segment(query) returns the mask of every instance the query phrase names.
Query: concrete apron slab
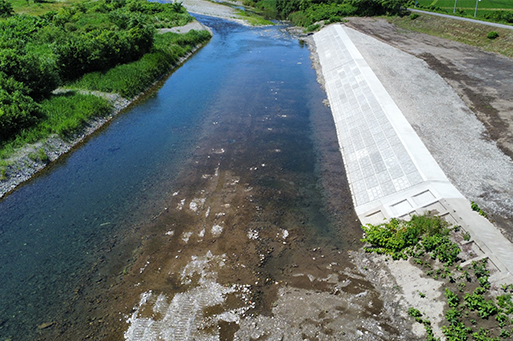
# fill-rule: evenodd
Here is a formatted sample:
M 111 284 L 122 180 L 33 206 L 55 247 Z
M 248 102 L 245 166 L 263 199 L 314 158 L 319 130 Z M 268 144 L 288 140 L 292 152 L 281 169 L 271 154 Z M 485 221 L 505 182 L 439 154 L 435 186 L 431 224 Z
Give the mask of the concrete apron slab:
M 487 256 L 498 271 L 489 279 L 497 283 L 506 279 L 513 280 L 513 246 L 494 225 L 471 209 L 469 201 L 452 185 L 428 150 L 346 33 L 349 28 L 336 24 L 327 27 L 314 35 L 314 39 L 337 132 L 339 144 L 351 190 L 356 212 L 363 224 L 375 224 L 394 217 L 406 219 L 413 214 L 421 214 L 427 210 L 436 211 L 452 224 L 459 225 L 471 235 L 476 253 Z

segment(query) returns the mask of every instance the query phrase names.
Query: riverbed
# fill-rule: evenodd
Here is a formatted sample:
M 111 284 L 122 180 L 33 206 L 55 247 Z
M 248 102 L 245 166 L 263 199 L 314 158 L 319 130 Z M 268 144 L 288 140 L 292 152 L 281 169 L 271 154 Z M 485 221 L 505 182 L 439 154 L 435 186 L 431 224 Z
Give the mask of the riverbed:
M 361 232 L 349 191 L 330 110 L 323 103 L 326 97 L 311 66 L 309 46 L 289 33 L 286 26 L 252 28 L 218 18 L 196 16 L 200 22 L 214 30 L 212 41 L 129 111 L 113 119 L 111 123 L 70 154 L 0 202 L 0 273 L 4 281 L 0 289 L 0 339 L 17 340 L 100 340 L 209 339 L 292 338 L 387 340 L 395 338 L 413 339 L 403 321 L 353 263 L 351 254 L 360 248 Z

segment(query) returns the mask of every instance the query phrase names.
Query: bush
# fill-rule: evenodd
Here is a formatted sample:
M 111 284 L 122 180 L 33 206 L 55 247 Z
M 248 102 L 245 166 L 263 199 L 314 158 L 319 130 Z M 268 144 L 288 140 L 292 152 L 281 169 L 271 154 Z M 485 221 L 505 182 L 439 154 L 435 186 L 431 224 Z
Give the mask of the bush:
M 54 51 L 57 57 L 57 62 L 62 78 L 68 80 L 75 79 L 86 73 L 96 71 L 105 70 L 121 63 L 125 63 L 139 59 L 150 50 L 153 44 L 153 30 L 149 27 L 144 28 L 134 27 L 127 31 L 94 30 L 86 33 L 82 32 L 70 35 L 56 45 Z
M 513 13 L 510 11 L 498 10 L 500 11 L 493 11 L 495 12 L 485 14 L 485 19 L 490 19 L 494 21 L 499 22 L 513 23 Z
M 410 19 L 413 20 L 417 19 L 420 15 L 417 13 L 413 13 L 410 15 Z
M 498 38 L 496 37 L 500 37 L 499 36 L 498 32 L 494 31 L 492 31 L 487 34 L 487 38 L 492 40 Z
M 140 93 L 150 86 L 158 77 L 163 75 L 187 53 L 191 51 L 193 47 L 210 39 L 210 33 L 207 31 L 197 31 L 193 30 L 185 34 L 178 34 L 172 33 L 160 34 L 156 36 L 154 52 L 144 55 L 140 60 L 127 64 L 119 65 L 104 73 L 100 72 L 91 73 L 84 75 L 81 79 L 70 85 L 71 87 L 119 93 L 121 96 L 130 98 Z
M 309 25 L 306 29 L 307 32 L 311 32 L 317 30 L 319 27 L 320 29 L 320 24 L 311 24 L 313 25 Z
M 0 141 L 6 141 L 22 129 L 26 128 L 37 122 L 42 115 L 41 107 L 30 97 L 26 94 L 30 91 L 24 84 L 15 80 L 4 73 L 0 71 Z
M 14 13 L 11 3 L 7 2 L 4 0 L 0 0 L 0 17 L 9 17 L 13 15 Z

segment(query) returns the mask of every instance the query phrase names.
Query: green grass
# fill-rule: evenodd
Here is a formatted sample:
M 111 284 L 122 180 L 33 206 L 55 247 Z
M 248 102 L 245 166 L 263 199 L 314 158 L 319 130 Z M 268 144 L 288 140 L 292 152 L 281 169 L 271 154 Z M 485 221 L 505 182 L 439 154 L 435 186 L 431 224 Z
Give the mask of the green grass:
M 417 19 L 411 20 L 408 16 L 404 17 L 393 17 L 386 19 L 395 25 L 404 29 L 436 36 L 443 38 L 452 40 L 479 47 L 487 51 L 498 53 L 513 59 L 513 30 L 494 28 L 485 25 L 466 22 L 459 20 L 442 18 L 434 16 L 421 14 Z M 488 39 L 488 35 L 491 31 L 497 31 L 499 35 L 496 39 Z
M 70 94 L 56 95 L 49 99 L 42 102 L 43 109 L 45 113 L 45 119 L 39 124 L 39 128 L 44 131 L 50 133 L 56 133 L 61 136 L 66 137 L 78 131 L 83 125 L 86 122 L 93 117 L 108 115 L 112 111 L 112 107 L 107 100 L 97 96 L 74 93 L 68 93 Z
M 483 0 L 478 3 L 478 8 L 498 10 L 513 9 L 513 1 L 509 0 Z M 426 6 L 434 6 L 442 8 L 447 8 L 454 9 L 455 0 L 417 0 L 419 5 Z M 462 8 L 475 9 L 476 4 L 476 0 L 457 0 L 457 8 Z
M 274 25 L 274 23 L 264 18 L 257 14 L 250 13 L 246 11 L 238 9 L 237 8 L 236 12 L 242 19 L 246 21 L 253 26 L 255 26 Z
M 504 11 L 507 13 L 511 12 L 513 15 L 513 1 L 509 0 L 483 0 L 478 2 L 478 7 L 476 17 L 479 19 L 483 19 L 496 22 L 505 22 L 505 18 L 501 19 L 494 18 L 494 14 L 496 14 L 500 11 Z M 445 12 L 453 15 L 454 11 L 455 0 L 417 0 L 420 7 L 428 10 L 432 10 L 438 12 Z M 476 4 L 476 0 L 457 0 L 456 7 L 456 15 L 471 17 L 474 17 Z
M 95 72 L 87 74 L 78 80 L 67 85 L 67 87 L 74 89 L 82 89 L 95 90 L 113 93 L 117 93 L 126 98 L 132 98 L 149 87 L 161 76 L 168 72 L 172 67 L 178 63 L 180 58 L 184 56 L 192 50 L 197 45 L 210 39 L 210 34 L 206 31 L 191 31 L 185 34 L 168 33 L 156 35 L 154 52 L 144 55 L 140 60 L 130 63 L 117 66 L 105 72 Z
M 93 117 L 101 116 L 109 114 L 113 109 L 107 100 L 93 95 L 88 95 L 71 92 L 70 93 L 59 95 L 54 95 L 50 98 L 45 100 L 41 103 L 43 108 L 44 116 L 37 125 L 22 131 L 14 138 L 0 145 L 0 158 L 2 161 L 14 154 L 16 150 L 28 144 L 36 142 L 53 134 L 57 134 L 65 138 L 81 129 L 86 122 Z
M 90 2 L 89 1 L 79 0 L 49 0 L 37 3 L 33 1 L 21 0 L 8 0 L 12 5 L 15 12 L 19 14 L 41 15 L 45 13 L 53 10 L 58 11 L 60 8 L 73 6 L 73 4 Z

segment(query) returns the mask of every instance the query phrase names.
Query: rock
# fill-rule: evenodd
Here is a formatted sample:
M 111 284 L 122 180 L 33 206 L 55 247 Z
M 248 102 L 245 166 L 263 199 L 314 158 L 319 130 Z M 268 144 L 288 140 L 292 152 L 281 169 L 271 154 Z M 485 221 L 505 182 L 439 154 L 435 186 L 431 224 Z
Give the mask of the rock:
M 40 330 L 46 329 L 54 325 L 56 323 L 54 322 L 46 322 L 41 324 L 36 327 Z

